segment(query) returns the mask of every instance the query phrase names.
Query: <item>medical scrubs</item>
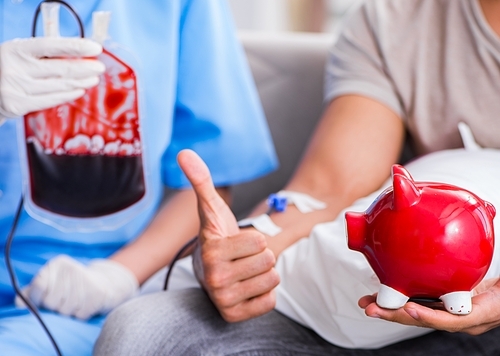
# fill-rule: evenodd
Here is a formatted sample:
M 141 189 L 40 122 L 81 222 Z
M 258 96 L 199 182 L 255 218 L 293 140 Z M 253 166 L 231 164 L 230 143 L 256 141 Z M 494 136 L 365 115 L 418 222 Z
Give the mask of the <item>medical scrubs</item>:
M 138 236 L 152 218 L 162 196 L 164 185 L 174 188 L 181 188 L 189 184 L 176 164 L 176 154 L 182 148 L 192 148 L 207 162 L 216 185 L 230 185 L 256 178 L 276 168 L 276 155 L 244 54 L 236 38 L 227 4 L 221 0 L 175 0 L 161 1 L 69 0 L 84 24 L 87 38 L 91 35 L 92 12 L 98 10 L 111 10 L 110 38 L 133 54 L 136 61 L 133 65 L 139 79 L 142 134 L 146 164 L 148 168 L 146 178 L 152 199 L 149 205 L 122 226 L 112 231 L 84 232 L 64 232 L 34 219 L 26 211 L 22 211 L 12 247 L 11 256 L 16 276 L 21 287 L 27 285 L 36 273 L 48 260 L 60 254 L 67 254 L 84 263 L 90 259 L 107 257 Z M 14 219 L 15 212 L 23 191 L 22 175 L 19 155 L 16 120 L 8 120 L 0 129 L 0 276 L 0 355 L 42 355 L 55 353 L 46 334 L 33 316 L 27 310 L 14 307 L 14 293 L 6 268 L 4 256 L 5 241 Z M 104 317 L 100 316 L 84 321 L 43 310 L 42 317 L 65 355 L 90 355 Z M 32 18 L 39 0 L 0 0 L 0 42 L 30 36 Z M 60 32 L 64 36 L 78 36 L 77 21 L 61 6 Z M 40 17 L 37 33 L 42 36 Z

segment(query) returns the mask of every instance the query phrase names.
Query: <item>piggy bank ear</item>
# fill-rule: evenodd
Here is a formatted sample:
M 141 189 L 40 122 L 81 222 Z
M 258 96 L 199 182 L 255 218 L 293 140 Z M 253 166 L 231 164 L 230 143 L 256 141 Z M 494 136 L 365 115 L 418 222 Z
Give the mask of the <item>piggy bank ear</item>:
M 485 200 L 485 205 L 492 219 L 496 216 L 496 210 L 494 206 L 490 203 L 486 201 Z
M 393 165 L 392 169 L 393 189 L 393 210 L 400 210 L 411 206 L 415 204 L 419 201 L 421 194 L 419 190 L 416 186 L 411 176 L 407 170 L 403 167 L 399 165 Z
M 410 174 L 402 165 L 394 164 L 392 167 L 392 177 L 394 177 L 394 175 L 400 175 L 404 176 L 409 179 L 409 180 L 414 181 L 411 175 Z

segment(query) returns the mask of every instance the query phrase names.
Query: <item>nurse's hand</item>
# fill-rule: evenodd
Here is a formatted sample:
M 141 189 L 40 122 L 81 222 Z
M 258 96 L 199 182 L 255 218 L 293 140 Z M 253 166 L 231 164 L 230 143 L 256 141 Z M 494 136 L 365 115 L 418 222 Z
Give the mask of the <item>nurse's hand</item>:
M 134 275 L 119 263 L 105 259 L 92 260 L 87 266 L 65 255 L 59 255 L 48 262 L 33 279 L 29 285 L 23 289 L 23 295 L 28 298 L 37 306 L 58 312 L 64 315 L 73 316 L 82 319 L 87 319 L 96 314 L 105 314 L 137 293 L 139 285 Z M 23 305 L 22 301 L 18 296 L 15 301 L 18 306 Z
M 275 260 L 274 254 L 267 247 L 267 242 L 265 236 L 255 231 L 240 232 L 236 219 L 228 206 L 215 190 L 208 168 L 201 159 L 193 151 L 185 150 L 178 154 L 178 163 L 190 181 L 197 196 L 200 220 L 201 224 L 198 243 L 193 256 L 193 263 L 196 275 L 201 284 L 204 288 L 224 319 L 229 322 L 241 321 L 262 315 L 272 310 L 276 302 L 274 288 L 279 284 L 279 276 L 274 268 Z
M 94 57 L 102 53 L 102 46 L 96 42 L 86 39 L 79 38 L 49 37 L 36 37 L 38 38 L 16 39 L 0 44 L 0 116 L 5 118 L 22 116 L 29 112 L 49 108 L 78 98 L 84 95 L 85 90 L 98 84 L 100 74 L 106 69 L 103 63 L 94 58 L 81 58 L 85 57 Z
M 474 290 L 474 295 L 472 299 L 472 312 L 467 315 L 454 315 L 446 311 L 427 307 L 416 303 L 410 302 L 406 304 L 402 308 L 395 310 L 381 308 L 375 303 L 376 295 L 362 297 L 358 303 L 361 308 L 365 309 L 365 314 L 370 317 L 379 318 L 386 320 L 403 324 L 430 328 L 452 332 L 463 332 L 472 335 L 479 335 L 500 325 L 500 282 L 498 278 L 483 281 Z

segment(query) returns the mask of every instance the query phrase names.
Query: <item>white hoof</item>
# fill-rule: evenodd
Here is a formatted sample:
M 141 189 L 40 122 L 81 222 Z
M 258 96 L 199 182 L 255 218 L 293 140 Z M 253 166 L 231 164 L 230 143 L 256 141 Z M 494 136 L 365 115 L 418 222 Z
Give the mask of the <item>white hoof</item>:
M 390 309 L 396 309 L 400 308 L 408 301 L 409 297 L 392 288 L 382 284 L 380 287 L 377 297 L 377 303 L 380 307 Z
M 469 314 L 472 310 L 472 304 L 471 300 L 472 296 L 472 292 L 469 291 L 463 292 L 454 292 L 446 294 L 440 297 L 444 304 L 445 309 L 452 314 L 463 315 Z

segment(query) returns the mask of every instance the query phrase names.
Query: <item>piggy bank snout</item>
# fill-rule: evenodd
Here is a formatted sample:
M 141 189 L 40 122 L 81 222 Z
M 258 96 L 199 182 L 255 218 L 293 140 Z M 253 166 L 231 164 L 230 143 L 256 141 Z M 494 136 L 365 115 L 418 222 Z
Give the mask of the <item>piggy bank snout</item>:
M 356 212 L 346 212 L 345 215 L 346 232 L 348 245 L 349 249 L 361 252 L 365 244 L 365 238 L 367 222 L 364 213 Z

